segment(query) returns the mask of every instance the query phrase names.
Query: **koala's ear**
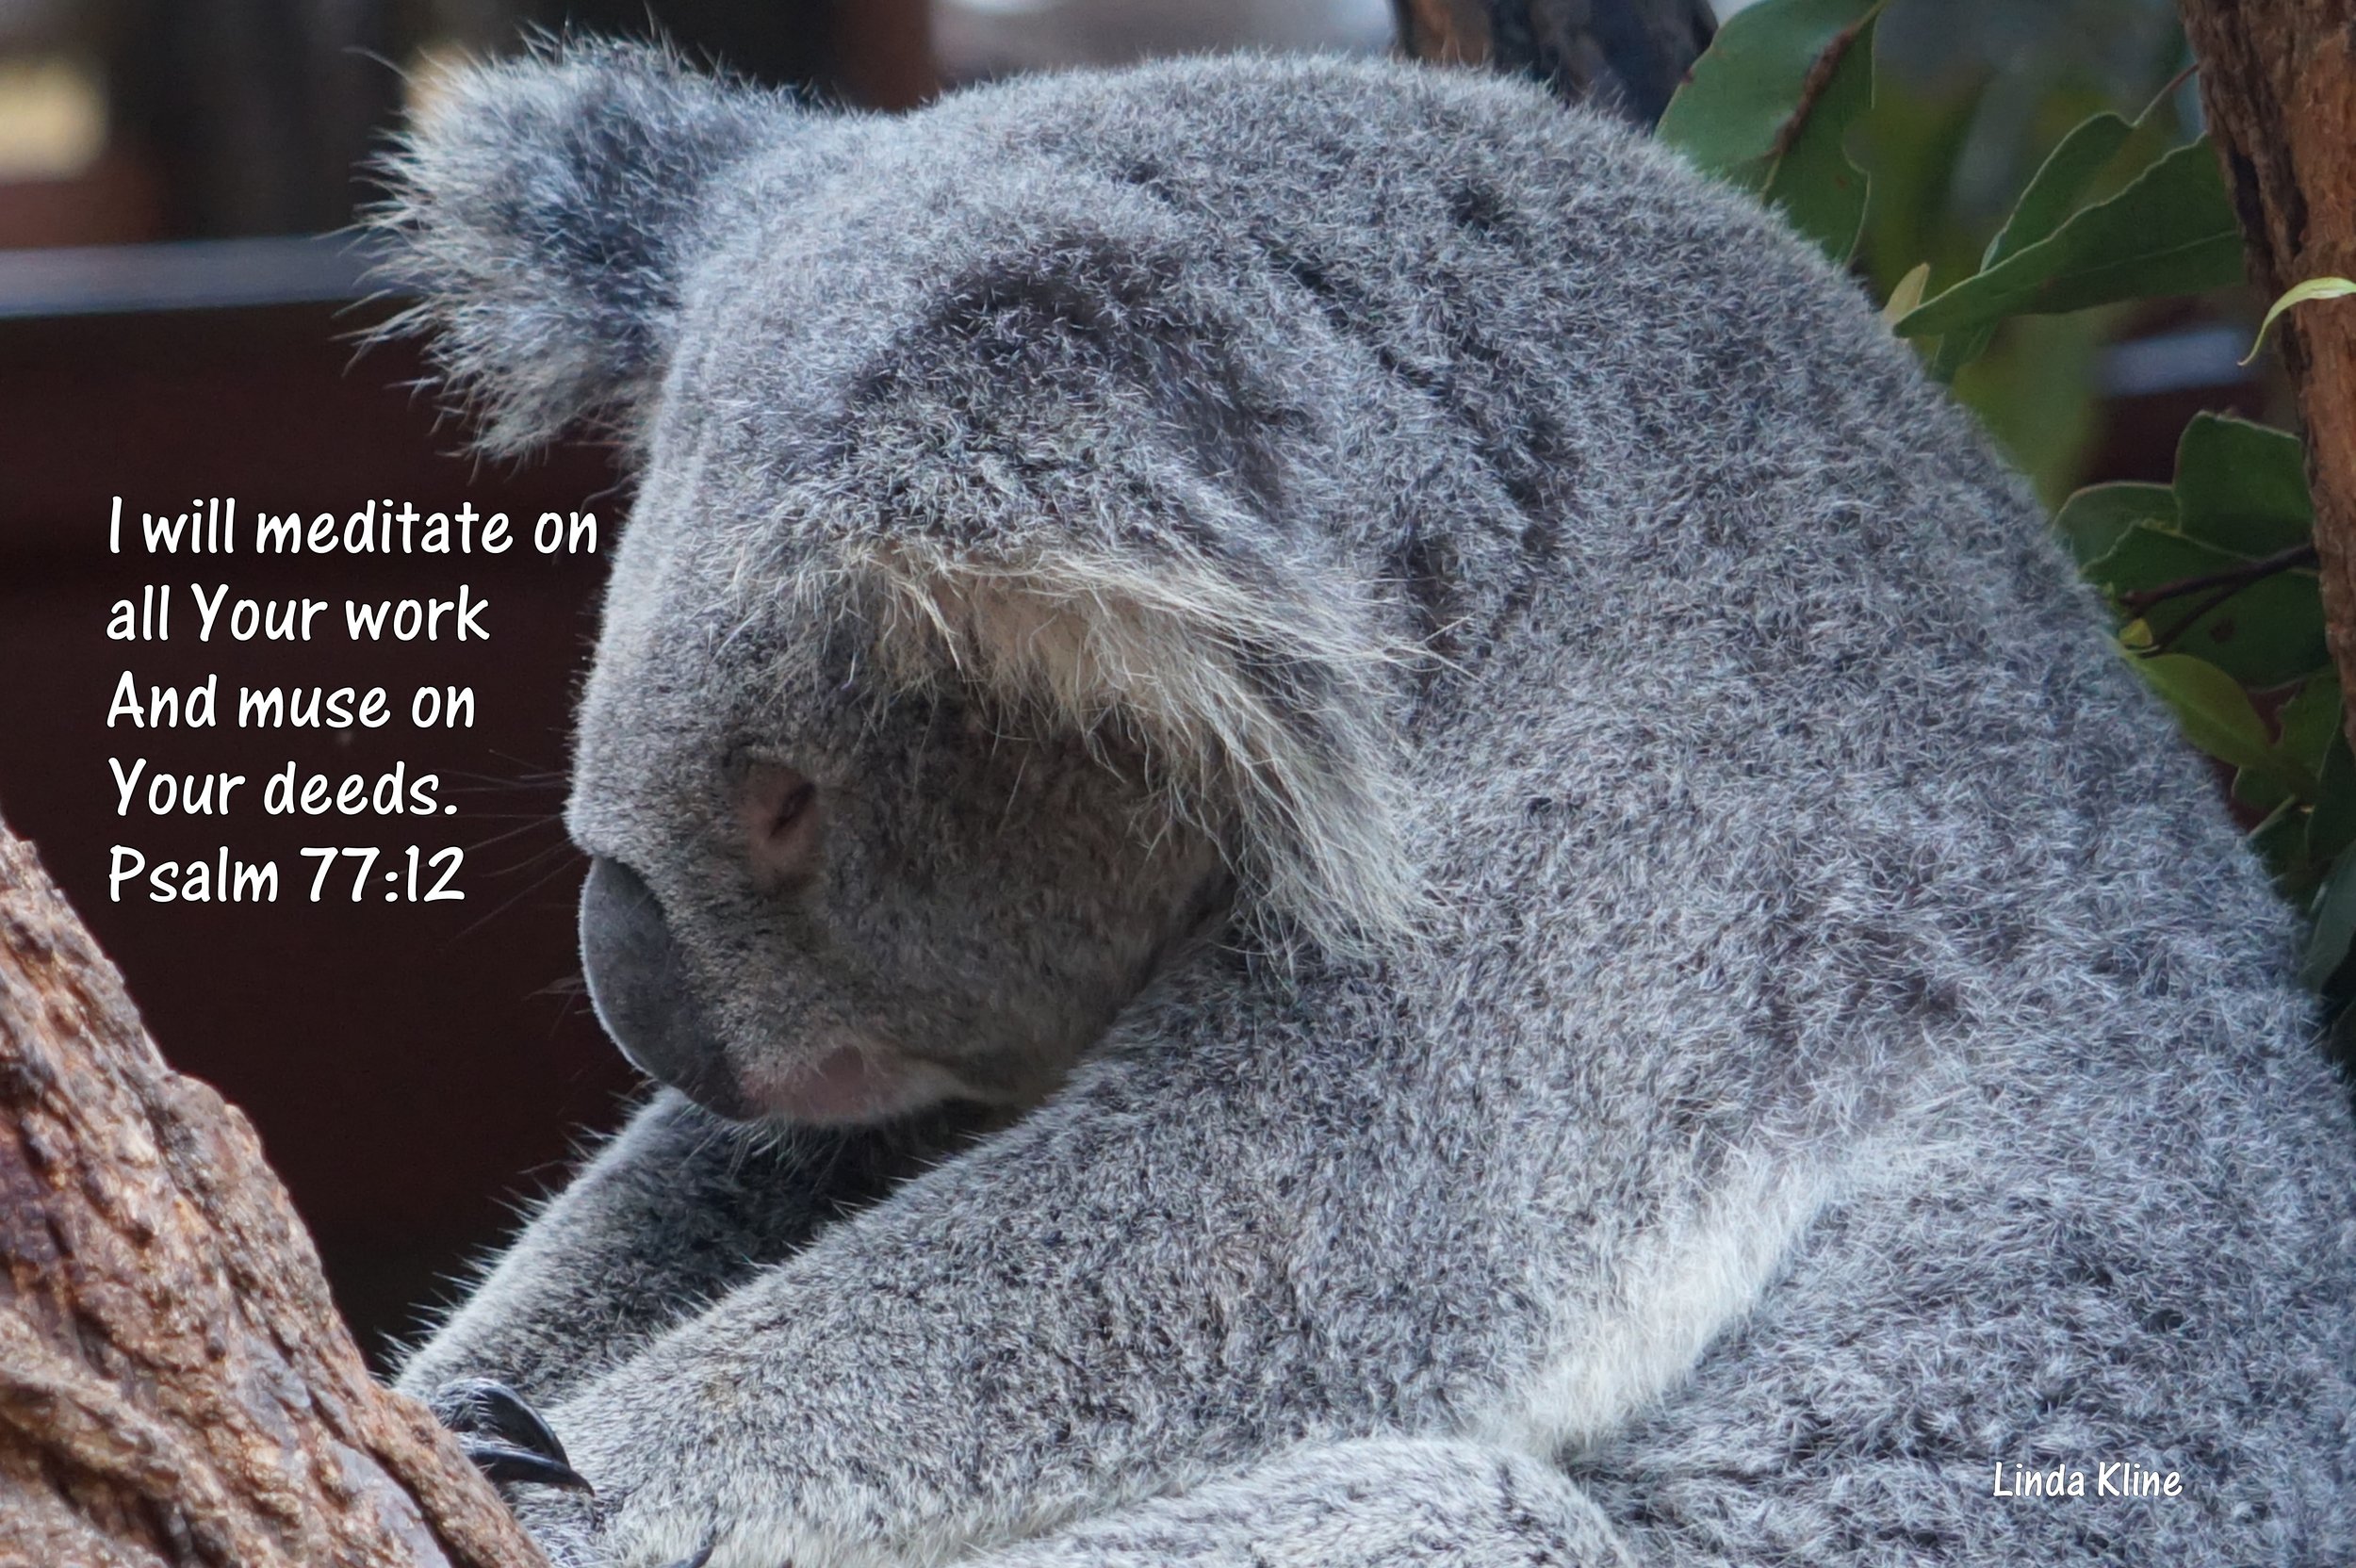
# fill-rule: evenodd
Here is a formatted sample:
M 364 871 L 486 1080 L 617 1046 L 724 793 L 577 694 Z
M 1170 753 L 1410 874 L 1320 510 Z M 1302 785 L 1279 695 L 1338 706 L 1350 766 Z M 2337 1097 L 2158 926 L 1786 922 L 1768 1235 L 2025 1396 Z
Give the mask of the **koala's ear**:
M 1190 261 L 1190 230 L 1135 190 L 1081 190 L 1068 179 L 1024 186 L 965 219 L 965 269 L 941 280 L 923 322 L 861 384 L 878 432 L 848 443 L 857 481 L 826 477 L 785 508 L 811 544 L 791 591 L 810 614 L 859 626 L 869 666 L 898 691 L 949 678 L 980 692 L 1022 727 L 1133 742 L 1163 797 L 1222 841 L 1252 916 L 1273 916 L 1333 952 L 1377 948 L 1415 927 L 1426 898 L 1410 854 L 1394 708 L 1423 651 L 1383 589 L 1328 560 L 1320 532 L 1285 515 L 1331 490 L 1307 466 L 1301 388 L 1284 381 L 1284 343 L 1254 324 L 1282 311 Z
M 679 279 L 696 246 L 708 191 L 721 172 L 780 131 L 781 121 L 798 112 L 786 97 L 695 74 L 670 54 L 650 46 L 600 43 L 564 45 L 511 61 L 461 68 L 440 82 L 381 168 L 388 194 L 368 220 L 390 253 L 381 272 L 419 302 L 387 326 L 386 335 L 431 334 L 430 363 L 481 420 L 479 447 L 502 455 L 540 444 L 582 416 L 624 414 L 661 370 L 678 305 Z

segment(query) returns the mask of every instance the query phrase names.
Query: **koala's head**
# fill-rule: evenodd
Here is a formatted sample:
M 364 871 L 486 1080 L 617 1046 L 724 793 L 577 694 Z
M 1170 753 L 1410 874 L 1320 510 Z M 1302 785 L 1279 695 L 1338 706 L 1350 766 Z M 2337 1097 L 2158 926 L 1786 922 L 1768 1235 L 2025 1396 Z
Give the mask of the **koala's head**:
M 1174 953 L 1197 939 L 1347 947 L 1400 923 L 1412 901 L 1385 784 L 1389 646 L 1369 587 L 1338 566 L 1332 539 L 1298 522 L 1318 482 L 1285 452 L 1317 435 L 1285 389 L 1283 346 L 1170 216 L 1134 192 L 989 141 L 985 125 L 820 117 L 775 96 L 692 75 L 655 52 L 595 46 L 461 74 L 403 145 L 381 219 L 444 377 L 474 405 L 486 450 L 517 452 L 589 417 L 622 433 L 640 472 L 581 717 L 568 826 L 594 861 L 581 901 L 582 958 L 601 1020 L 635 1062 L 724 1115 L 828 1123 L 879 1119 L 955 1097 L 1022 1104 L 1043 1095 Z

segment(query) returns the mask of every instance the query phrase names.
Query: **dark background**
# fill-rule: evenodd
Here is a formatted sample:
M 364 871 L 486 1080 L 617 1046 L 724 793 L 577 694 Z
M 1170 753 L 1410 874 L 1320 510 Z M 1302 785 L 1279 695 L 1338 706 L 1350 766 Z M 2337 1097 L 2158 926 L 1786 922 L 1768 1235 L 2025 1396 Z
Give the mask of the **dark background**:
M 611 1126 L 630 1082 L 581 997 L 570 921 L 581 867 L 559 825 L 569 708 L 593 639 L 603 558 L 491 557 L 171 558 L 106 554 L 107 510 L 178 512 L 197 498 L 237 497 L 248 539 L 255 508 L 345 514 L 372 498 L 509 512 L 524 535 L 542 510 L 595 510 L 609 547 L 627 512 L 627 484 L 597 446 L 573 444 L 523 465 L 478 465 L 417 381 L 414 351 L 354 343 L 394 302 L 362 302 L 357 259 L 334 237 L 368 188 L 353 173 L 395 114 L 454 53 L 505 51 L 533 24 L 644 34 L 650 18 L 693 55 L 839 102 L 899 110 L 954 83 L 1002 71 L 1235 43 L 1377 48 L 1388 34 L 1386 0 L 18 0 L 0 6 L 0 815 L 27 838 L 120 967 L 167 1057 L 243 1106 L 319 1240 L 334 1288 L 367 1345 L 409 1329 L 448 1274 L 512 1224 L 511 1200 L 555 1176 L 576 1128 Z M 1990 104 L 1940 215 L 1880 214 L 1863 270 L 1880 292 L 1930 245 L 1977 243 L 2058 129 L 2092 104 L 2135 105 L 2170 73 L 2167 0 L 2023 0 L 1975 8 L 1902 4 L 1883 38 L 1886 61 L 1920 85 L 1891 114 L 1969 92 Z M 2127 350 L 2087 342 L 2086 376 L 2015 437 L 2049 492 L 2080 478 L 2167 477 L 2174 433 L 2196 407 L 2266 404 L 2230 362 L 2247 335 L 2179 307 L 2099 325 Z M 450 596 L 463 581 L 490 600 L 488 645 L 353 645 L 331 608 L 311 645 L 196 644 L 188 584 L 230 582 L 233 597 Z M 105 724 L 114 682 L 126 668 L 143 684 L 219 677 L 231 715 L 239 683 L 386 686 L 398 716 L 381 731 L 136 731 Z M 397 761 L 440 775 L 450 818 L 269 818 L 253 796 L 275 767 L 374 775 Z M 121 841 L 157 860 L 232 850 L 280 863 L 278 902 L 241 906 L 107 901 L 107 846 Z M 303 844 L 465 847 L 464 904 L 351 903 L 348 869 L 313 906 Z M 115 815 L 107 758 L 248 775 L 243 808 L 224 821 Z M 175 583 L 175 638 L 162 645 L 107 642 L 107 606 L 151 581 Z M 402 715 L 412 685 L 470 684 L 480 706 L 472 731 L 423 736 Z

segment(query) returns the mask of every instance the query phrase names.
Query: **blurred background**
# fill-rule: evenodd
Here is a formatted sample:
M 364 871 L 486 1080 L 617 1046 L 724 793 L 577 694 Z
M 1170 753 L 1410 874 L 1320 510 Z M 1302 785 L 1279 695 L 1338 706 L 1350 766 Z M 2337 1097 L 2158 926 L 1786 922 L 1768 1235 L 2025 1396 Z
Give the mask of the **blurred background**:
M 352 341 L 399 302 L 371 299 L 342 229 L 369 190 L 359 170 L 400 112 L 452 58 L 512 50 L 534 27 L 666 36 L 694 57 L 831 102 L 895 111 L 997 74 L 1238 46 L 1384 51 L 1400 23 L 1383 0 L 0 0 L 0 815 L 29 839 L 119 965 L 166 1054 L 244 1106 L 318 1238 L 339 1299 L 372 1350 L 413 1326 L 443 1279 L 513 1223 L 509 1201 L 557 1178 L 575 1131 L 613 1125 L 630 1081 L 586 1011 L 572 950 L 571 906 L 581 869 L 559 826 L 568 710 L 594 632 L 601 557 L 379 558 L 210 564 L 106 555 L 107 510 L 175 512 L 201 497 L 338 515 L 384 498 L 514 514 L 595 510 L 609 544 L 629 505 L 626 480 L 596 445 L 571 445 L 521 466 L 480 466 L 416 383 L 414 353 Z M 1883 90 L 1861 139 L 1907 175 L 1877 187 L 1857 272 L 1878 301 L 1919 260 L 1949 275 L 1982 247 L 2039 158 L 2086 112 L 2160 102 L 2172 132 L 2196 114 L 2169 0 L 1897 0 L 1882 25 Z M 2199 407 L 2281 415 L 2280 391 L 2235 366 L 2250 327 L 2238 299 L 2023 319 L 1957 385 L 2052 499 L 2090 479 L 2168 478 L 2175 433 Z M 447 596 L 462 580 L 491 600 L 489 648 L 354 649 L 339 634 L 300 648 L 108 643 L 107 606 L 161 581 L 234 581 L 237 596 Z M 127 732 L 104 719 L 123 671 L 142 681 L 297 684 L 471 684 L 481 718 L 468 731 Z M 400 819 L 116 818 L 108 757 L 178 770 L 437 771 L 459 814 L 411 831 Z M 466 848 L 464 904 L 308 902 L 303 843 Z M 277 904 L 194 906 L 107 900 L 107 846 L 123 841 L 157 859 L 235 850 L 279 859 L 286 884 Z M 1439 0 L 1398 0 L 1411 29 Z

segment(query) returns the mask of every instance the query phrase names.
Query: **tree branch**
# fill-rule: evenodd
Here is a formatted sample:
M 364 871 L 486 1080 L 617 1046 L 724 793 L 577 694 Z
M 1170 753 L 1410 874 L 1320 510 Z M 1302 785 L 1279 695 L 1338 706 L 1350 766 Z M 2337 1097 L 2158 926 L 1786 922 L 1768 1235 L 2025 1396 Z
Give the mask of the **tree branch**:
M 0 1562 L 141 1568 L 199 1561 L 254 1568 L 547 1568 L 502 1504 L 422 1406 L 378 1386 L 335 1311 L 314 1249 L 244 1118 L 206 1086 L 171 1071 L 146 1036 L 117 974 L 41 871 L 32 850 L 0 825 Z
M 2216 588 L 2230 589 L 2229 595 L 2281 572 L 2316 564 L 2317 555 L 2313 543 L 2298 546 L 2241 566 L 2184 578 L 2148 589 L 2116 595 L 2121 607 L 2138 614 L 2168 600 Z
M 2241 220 L 2251 279 L 2267 302 L 2306 278 L 2356 272 L 2356 0 L 2180 0 L 2181 12 L 2197 59 L 2206 117 Z M 2289 313 L 2277 342 L 2302 411 L 2315 510 L 2315 537 L 2328 638 L 2346 690 L 2356 691 L 2356 311 L 2325 307 Z M 2356 703 L 2350 703 L 2343 721 L 2356 737 Z

